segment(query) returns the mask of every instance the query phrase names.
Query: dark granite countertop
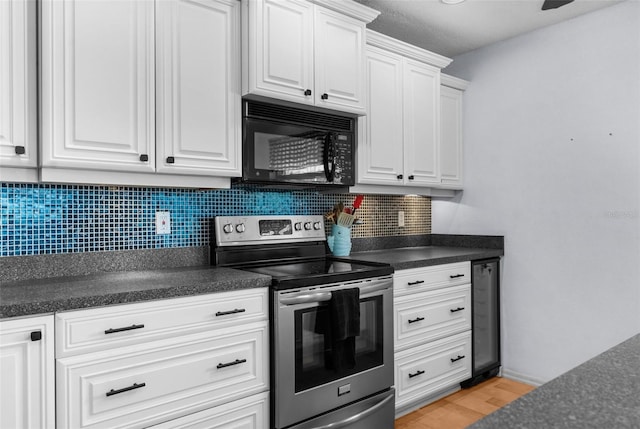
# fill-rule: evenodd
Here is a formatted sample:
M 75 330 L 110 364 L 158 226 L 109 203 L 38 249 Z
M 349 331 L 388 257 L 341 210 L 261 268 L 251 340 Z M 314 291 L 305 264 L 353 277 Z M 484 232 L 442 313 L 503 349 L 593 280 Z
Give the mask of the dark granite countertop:
M 272 279 L 268 276 L 231 269 L 206 266 L 140 271 L 126 271 L 67 277 L 59 277 L 9 282 L 3 282 L 0 288 L 0 318 L 49 313 L 60 311 L 135 302 L 225 291 L 269 286 Z
M 640 334 L 633 337 L 545 384 L 470 426 L 474 429 L 534 429 L 543 428 L 566 429 L 640 429 Z
M 503 249 L 480 248 L 466 247 L 432 246 L 418 246 L 416 247 L 409 247 L 393 248 L 381 250 L 365 251 L 351 253 L 350 258 L 355 260 L 359 260 L 383 263 L 387 263 L 393 266 L 395 270 L 399 270 L 459 262 L 469 261 L 504 256 Z

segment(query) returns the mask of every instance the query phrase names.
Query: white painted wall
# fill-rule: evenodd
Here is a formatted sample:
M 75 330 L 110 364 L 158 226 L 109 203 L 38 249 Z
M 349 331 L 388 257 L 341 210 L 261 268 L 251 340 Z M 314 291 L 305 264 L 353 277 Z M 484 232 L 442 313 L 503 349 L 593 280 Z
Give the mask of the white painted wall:
M 454 200 L 434 200 L 432 204 L 432 228 L 434 233 L 505 234 L 502 287 L 503 360 L 505 375 L 543 383 L 640 331 L 640 1 L 629 1 L 454 58 L 446 72 L 472 81 L 465 97 L 465 191 Z

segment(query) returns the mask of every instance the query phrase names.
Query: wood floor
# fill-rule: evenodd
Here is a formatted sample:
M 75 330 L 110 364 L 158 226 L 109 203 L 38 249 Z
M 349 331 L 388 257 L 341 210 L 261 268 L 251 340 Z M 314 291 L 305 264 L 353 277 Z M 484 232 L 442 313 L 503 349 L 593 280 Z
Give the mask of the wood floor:
M 534 389 L 534 386 L 499 377 L 495 377 L 468 389 L 463 389 L 413 412 L 396 420 L 394 429 L 462 429 Z

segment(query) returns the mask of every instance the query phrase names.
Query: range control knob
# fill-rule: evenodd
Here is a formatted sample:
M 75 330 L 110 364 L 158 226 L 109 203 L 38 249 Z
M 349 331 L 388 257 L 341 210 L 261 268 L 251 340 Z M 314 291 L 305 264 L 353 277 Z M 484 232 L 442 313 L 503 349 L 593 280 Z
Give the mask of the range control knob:
M 304 225 L 304 229 L 307 230 L 307 231 L 312 229 L 312 223 L 310 222 L 305 222 Z
M 228 234 L 232 232 L 233 232 L 233 225 L 231 224 L 225 224 L 223 227 L 223 231 Z
M 322 222 L 314 222 L 313 226 L 314 230 L 320 230 L 322 226 L 321 223 Z
M 245 225 L 242 223 L 236 225 L 236 228 L 235 228 L 238 233 L 243 233 L 245 230 Z
M 301 222 L 297 222 L 294 224 L 294 228 L 296 231 L 300 231 L 302 228 L 302 224 Z

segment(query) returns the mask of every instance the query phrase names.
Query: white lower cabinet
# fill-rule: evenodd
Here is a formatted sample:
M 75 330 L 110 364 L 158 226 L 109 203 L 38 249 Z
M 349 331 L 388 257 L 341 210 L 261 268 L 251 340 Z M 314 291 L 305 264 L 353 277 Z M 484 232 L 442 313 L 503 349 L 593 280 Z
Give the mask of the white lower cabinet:
M 151 427 L 154 429 L 258 429 L 266 429 L 269 424 L 269 394 L 265 392 L 225 404 Z
M 429 396 L 450 388 L 458 383 L 471 377 L 471 330 L 422 345 L 396 354 L 395 365 L 396 409 L 415 403 Z
M 471 321 L 471 302 L 470 262 L 463 262 L 397 271 L 394 275 L 394 348 L 395 352 L 394 367 L 396 394 L 396 415 L 398 416 L 423 405 L 435 399 L 440 395 L 458 388 L 458 383 L 471 377 L 472 364 Z
M 14 319 L 7 319 L 0 322 L 0 428 L 55 428 L 54 367 L 54 323 L 52 315 Z
M 268 407 L 263 404 L 269 389 L 269 343 L 266 289 L 238 291 L 61 313 L 56 318 L 57 340 L 60 344 L 56 361 L 56 412 L 57 428 L 141 428 L 161 424 L 165 427 L 204 427 L 263 428 L 268 418 Z

